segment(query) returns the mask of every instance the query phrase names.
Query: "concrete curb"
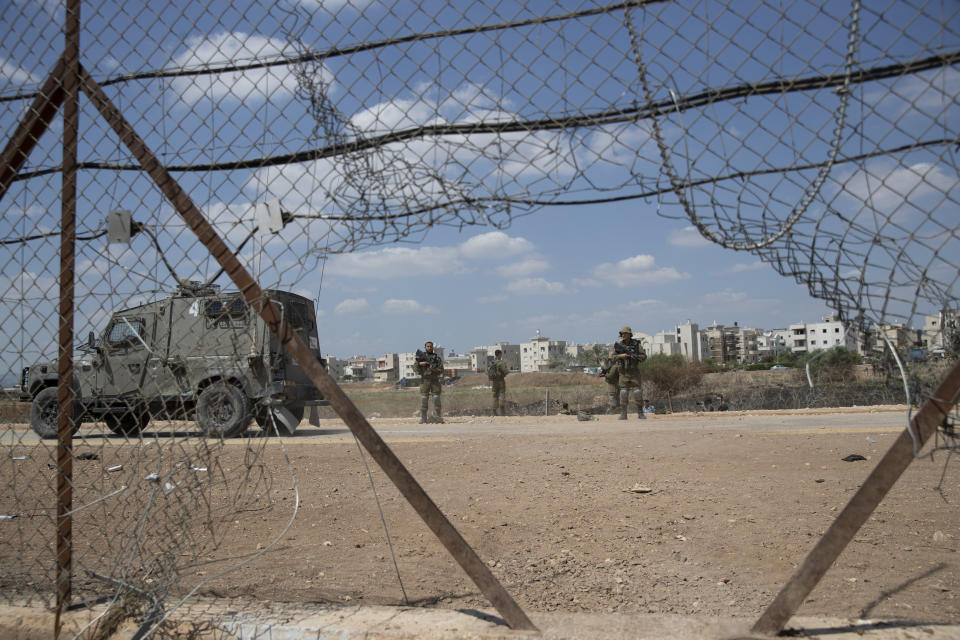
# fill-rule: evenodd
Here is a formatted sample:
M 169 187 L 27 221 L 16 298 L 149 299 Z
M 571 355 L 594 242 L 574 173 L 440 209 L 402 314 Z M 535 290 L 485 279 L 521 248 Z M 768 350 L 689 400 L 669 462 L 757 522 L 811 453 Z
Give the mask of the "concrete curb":
M 755 620 L 670 615 L 527 612 L 540 632 L 510 630 L 492 611 L 297 604 L 231 600 L 204 600 L 190 603 L 174 611 L 168 619 L 168 629 L 195 640 L 231 637 L 243 640 L 510 640 L 540 639 L 551 640 L 744 640 L 764 637 L 750 635 L 749 628 Z M 798 637 L 828 640 L 952 640 L 960 639 L 960 625 L 904 621 L 855 621 L 799 616 L 787 625 Z M 47 640 L 53 636 L 54 614 L 38 606 L 0 605 L 0 638 L 12 640 Z M 100 607 L 68 612 L 64 617 L 61 638 L 74 638 L 106 609 Z M 137 634 L 137 626 L 130 621 L 114 620 L 110 627 L 95 634 L 91 625 L 82 636 L 104 640 L 129 640 Z

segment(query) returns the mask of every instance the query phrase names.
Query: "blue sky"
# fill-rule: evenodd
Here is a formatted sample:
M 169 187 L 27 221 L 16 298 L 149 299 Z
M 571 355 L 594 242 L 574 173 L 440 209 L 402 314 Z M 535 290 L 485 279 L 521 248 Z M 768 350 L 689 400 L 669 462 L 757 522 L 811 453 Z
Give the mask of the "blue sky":
M 498 341 L 523 342 L 540 332 L 546 337 L 580 343 L 613 341 L 622 324 L 652 334 L 691 320 L 704 326 L 714 322 L 766 328 L 785 327 L 791 322 L 816 321 L 829 312 L 822 302 L 811 298 L 803 287 L 786 280 L 752 255 L 722 249 L 703 239 L 691 226 L 647 214 L 639 224 L 634 206 L 606 206 L 591 212 L 556 208 L 518 219 L 510 229 L 430 233 L 421 246 L 384 248 L 336 258 L 328 263 L 321 295 L 321 331 L 331 331 L 326 350 L 338 356 L 414 350 L 426 337 L 457 352 Z
M 865 308 L 873 318 L 918 322 L 943 292 L 956 301 L 960 267 L 960 179 L 952 144 L 960 124 L 960 72 L 950 67 L 852 86 L 846 110 L 834 88 L 730 100 L 659 117 L 659 131 L 643 116 L 559 129 L 417 136 L 354 154 L 234 170 L 172 172 L 230 246 L 239 247 L 255 228 L 255 207 L 276 198 L 295 220 L 277 235 L 253 237 L 238 255 L 265 287 L 289 288 L 317 301 L 323 350 L 339 357 L 411 351 L 428 339 L 457 352 L 497 341 L 522 342 L 536 334 L 579 343 L 613 340 L 623 323 L 650 334 L 690 321 L 774 329 L 828 315 L 832 309 L 769 265 L 778 260 L 842 291 L 844 305 Z M 638 65 L 623 10 L 569 20 L 384 46 L 341 55 L 338 50 L 402 36 L 603 8 L 605 2 L 341 2 L 302 0 L 135 5 L 107 1 L 83 4 L 82 62 L 163 163 L 173 167 L 280 156 L 422 127 L 509 123 L 633 109 L 649 100 L 670 105 L 706 90 L 843 72 L 847 65 L 850 6 L 827 2 L 758 3 L 666 2 L 631 11 L 643 65 Z M 110 310 L 166 295 L 175 283 L 159 252 L 183 279 L 208 279 L 219 268 L 147 177 L 133 169 L 83 169 L 78 176 L 78 234 L 103 230 L 106 211 L 126 208 L 157 235 L 157 245 L 142 233 L 126 247 L 95 240 L 78 243 L 78 336 L 102 327 Z M 0 246 L 0 371 L 54 353 L 58 238 Z M 26 95 L 41 85 L 63 46 L 61 3 L 15 0 L 0 22 L 0 126 L 6 140 L 27 106 Z M 918 8 L 905 3 L 862 8 L 852 69 L 878 67 L 960 48 L 957 4 L 932 2 Z M 14 183 L 0 205 L 0 238 L 58 230 L 60 177 L 55 172 Z M 290 65 L 226 73 L 112 82 L 125 74 L 273 61 L 305 50 L 335 52 L 312 69 L 332 116 L 327 127 L 317 125 Z M 80 161 L 130 166 L 132 156 L 82 98 Z M 588 201 L 647 193 L 670 185 L 656 137 L 669 149 L 670 172 L 705 184 L 685 191 L 691 207 L 681 207 L 676 194 L 574 206 L 526 206 L 517 200 Z M 708 241 L 692 226 L 691 214 L 711 233 L 737 243 L 781 230 L 807 192 L 815 195 L 795 225 L 765 252 L 730 251 Z M 58 167 L 63 123 L 58 117 L 22 171 Z M 906 152 L 837 163 L 817 188 L 818 169 L 835 148 L 843 158 L 918 142 L 930 143 Z M 423 210 L 398 230 L 380 218 Z M 941 289 L 917 290 L 920 272 Z M 753 171 L 768 173 L 745 178 L 715 178 Z M 784 174 L 767 170 L 810 165 Z

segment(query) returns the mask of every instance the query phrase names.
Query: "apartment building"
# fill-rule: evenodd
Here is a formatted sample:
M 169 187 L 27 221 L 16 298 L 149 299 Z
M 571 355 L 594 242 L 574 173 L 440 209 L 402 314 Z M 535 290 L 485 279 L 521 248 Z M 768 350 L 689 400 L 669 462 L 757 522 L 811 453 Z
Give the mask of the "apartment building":
M 669 356 L 676 355 L 681 355 L 681 345 L 678 341 L 676 332 L 670 331 L 662 331 L 655 334 L 646 350 L 648 355 L 660 354 Z
M 378 358 L 376 370 L 374 373 L 374 379 L 379 382 L 395 381 L 399 379 L 399 355 L 394 353 L 392 354 L 386 354 Z
M 680 355 L 683 355 L 688 361 L 697 362 L 701 361 L 709 348 L 706 334 L 700 332 L 698 324 L 692 323 L 688 320 L 685 324 L 676 326 L 676 341 Z
M 921 333 L 921 339 L 922 343 L 930 354 L 939 357 L 946 356 L 948 341 L 958 333 L 958 319 L 960 319 L 960 310 L 945 309 L 937 314 L 926 315 L 924 326 Z
M 520 344 L 520 372 L 535 372 L 545 370 L 551 358 L 562 356 L 566 351 L 566 341 L 554 341 L 540 335 L 539 330 L 536 336 L 529 341 Z
M 343 377 L 346 364 L 345 361 L 334 356 L 326 355 L 325 359 L 327 366 L 327 370 L 330 376 L 335 380 L 337 380 Z
M 741 328 L 738 334 L 735 348 L 736 352 L 737 362 L 744 364 L 754 364 L 760 362 L 761 356 L 759 345 L 760 338 L 763 334 L 762 329 L 752 328 Z
M 492 345 L 475 347 L 470 353 L 470 365 L 473 371 L 478 372 L 486 372 L 488 364 L 495 356 L 495 350 L 501 350 L 503 360 L 507 365 L 510 371 L 519 371 L 521 367 L 520 348 L 520 344 L 511 344 L 507 342 L 498 342 Z
M 711 359 L 718 363 L 722 363 L 726 361 L 726 356 L 724 336 L 724 326 L 715 322 L 703 331 L 705 338 L 705 344 L 706 348 L 702 353 L 703 360 Z
M 377 359 L 369 358 L 364 355 L 360 355 L 348 358 L 344 368 L 344 376 L 348 376 L 354 380 L 372 380 L 377 369 Z
M 791 350 L 792 338 L 792 334 L 791 330 L 784 328 L 767 331 L 761 331 L 757 338 L 757 348 L 761 359 L 769 355 L 775 355 Z

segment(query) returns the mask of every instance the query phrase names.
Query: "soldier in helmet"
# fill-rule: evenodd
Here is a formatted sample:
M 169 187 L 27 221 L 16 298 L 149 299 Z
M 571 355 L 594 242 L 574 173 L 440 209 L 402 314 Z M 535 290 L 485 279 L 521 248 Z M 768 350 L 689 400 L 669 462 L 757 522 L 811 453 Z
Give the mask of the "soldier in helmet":
M 420 393 L 421 391 L 420 423 L 443 423 L 441 401 L 441 380 L 443 372 L 443 363 L 441 357 L 435 352 L 432 341 L 426 341 L 423 350 L 416 351 L 416 368 L 421 377 Z M 428 417 L 429 398 L 433 397 L 434 413 Z
M 628 326 L 624 326 L 619 330 L 620 340 L 614 344 L 614 350 L 611 356 L 618 370 L 620 391 L 620 414 L 619 419 L 626 421 L 629 401 L 632 394 L 639 419 L 644 419 L 640 394 L 641 381 L 639 371 L 640 364 L 646 359 L 646 355 L 639 341 L 632 338 L 632 329 Z
M 505 379 L 509 372 L 509 368 L 502 358 L 503 354 L 502 350 L 496 349 L 494 358 L 490 363 L 487 371 L 488 377 L 491 383 L 493 398 L 493 415 L 505 416 L 505 403 L 506 405 L 505 392 L 506 388 Z

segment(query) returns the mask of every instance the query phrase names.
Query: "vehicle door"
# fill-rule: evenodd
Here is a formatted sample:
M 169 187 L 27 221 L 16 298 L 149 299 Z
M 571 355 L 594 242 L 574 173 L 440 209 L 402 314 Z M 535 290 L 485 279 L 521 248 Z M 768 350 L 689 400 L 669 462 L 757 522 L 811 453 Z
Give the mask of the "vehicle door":
M 155 314 L 136 310 L 115 315 L 109 324 L 102 343 L 102 361 L 98 369 L 97 379 L 99 394 L 107 398 L 128 395 L 141 396 L 148 360 L 153 352 L 150 348 L 155 322 Z

